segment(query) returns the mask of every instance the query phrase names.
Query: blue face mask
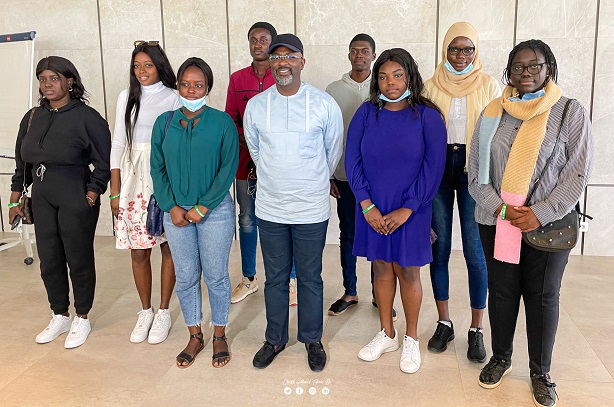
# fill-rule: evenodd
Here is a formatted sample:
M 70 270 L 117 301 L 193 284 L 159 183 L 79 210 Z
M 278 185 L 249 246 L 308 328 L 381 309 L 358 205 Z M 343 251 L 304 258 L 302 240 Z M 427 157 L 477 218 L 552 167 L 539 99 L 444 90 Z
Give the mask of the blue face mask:
M 452 74 L 459 75 L 465 74 L 469 72 L 473 69 L 473 65 L 471 62 L 464 70 L 460 71 L 456 71 L 452 66 L 449 61 L 446 60 L 445 64 L 444 65 L 448 71 L 452 73 Z
M 190 111 L 195 112 L 202 108 L 202 107 L 206 105 L 206 96 L 203 97 L 199 99 L 193 100 L 189 100 L 179 96 L 180 101 L 182 105 Z
M 379 98 L 379 99 L 384 100 L 384 101 L 393 103 L 401 101 L 404 99 L 408 98 L 410 96 L 410 92 L 408 88 L 400 97 L 394 100 L 391 99 L 387 97 L 382 93 L 380 93 Z

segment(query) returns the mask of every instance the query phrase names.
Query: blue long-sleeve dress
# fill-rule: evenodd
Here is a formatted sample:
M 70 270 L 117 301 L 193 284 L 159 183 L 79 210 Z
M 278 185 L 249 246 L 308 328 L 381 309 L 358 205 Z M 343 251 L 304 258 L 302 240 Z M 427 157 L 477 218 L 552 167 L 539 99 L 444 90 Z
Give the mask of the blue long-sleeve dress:
M 406 108 L 400 111 L 378 110 L 371 102 L 365 102 L 356 112 L 349 126 L 346 149 L 345 167 L 350 185 L 357 201 L 353 255 L 365 257 L 370 261 L 379 260 L 397 263 L 401 266 L 422 266 L 432 261 L 430 234 L 432 209 L 431 202 L 439 186 L 445 166 L 447 137 L 445 124 L 437 110 L 421 105 Z M 366 221 L 359 203 L 370 198 L 383 215 L 402 207 L 412 209 L 413 213 L 406 222 L 390 235 L 379 235 Z

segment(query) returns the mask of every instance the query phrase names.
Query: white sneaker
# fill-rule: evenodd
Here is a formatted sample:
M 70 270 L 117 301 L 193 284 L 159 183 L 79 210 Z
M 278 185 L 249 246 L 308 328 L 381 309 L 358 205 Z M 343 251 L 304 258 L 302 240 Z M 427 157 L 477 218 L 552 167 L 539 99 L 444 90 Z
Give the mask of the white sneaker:
M 154 318 L 153 323 L 149 332 L 148 341 L 151 344 L 158 344 L 164 341 L 167 337 L 169 333 L 171 326 L 171 317 L 169 309 L 159 309 Z
M 149 309 L 138 312 L 138 319 L 136 324 L 131 334 L 130 339 L 131 343 L 139 343 L 143 341 L 148 338 L 149 331 L 153 323 L 154 317 L 153 309 L 149 307 Z
M 86 340 L 91 331 L 91 327 L 89 319 L 75 316 L 71 325 L 69 333 L 65 341 L 65 348 L 68 349 L 75 348 L 83 344 Z
M 257 277 L 254 276 L 254 280 L 250 281 L 248 277 L 243 277 L 239 284 L 234 288 L 231 294 L 231 302 L 232 304 L 240 302 L 244 299 L 249 295 L 258 291 Z
M 36 343 L 42 344 L 50 342 L 57 338 L 60 335 L 70 330 L 71 320 L 69 316 L 64 316 L 60 314 L 52 314 L 52 318 L 50 322 L 46 328 L 36 336 Z
M 420 367 L 421 363 L 421 359 L 419 345 L 419 341 L 415 340 L 405 334 L 403 342 L 403 349 L 400 361 L 400 368 L 402 372 L 409 373 L 415 373 Z
M 397 350 L 399 347 L 397 336 L 397 331 L 395 328 L 395 337 L 391 338 L 387 336 L 383 328 L 370 342 L 359 351 L 358 356 L 362 360 L 370 362 L 379 359 L 383 353 L 390 352 Z
M 289 288 L 289 306 L 296 306 L 298 305 L 297 294 L 297 281 L 295 277 L 294 279 L 290 279 Z

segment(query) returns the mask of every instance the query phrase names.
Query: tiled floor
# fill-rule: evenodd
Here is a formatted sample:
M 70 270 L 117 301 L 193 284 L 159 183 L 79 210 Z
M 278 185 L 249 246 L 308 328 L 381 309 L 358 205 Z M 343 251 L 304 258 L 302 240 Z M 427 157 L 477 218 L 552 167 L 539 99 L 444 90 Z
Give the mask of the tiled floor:
M 269 368 L 260 371 L 251 367 L 252 357 L 262 344 L 265 324 L 262 279 L 258 293 L 231 307 L 229 337 L 232 354 L 232 361 L 222 369 L 214 369 L 210 364 L 211 344 L 208 339 L 205 349 L 189 369 L 178 369 L 173 359 L 187 343 L 187 332 L 175 297 L 171 305 L 174 326 L 168 339 L 160 345 L 132 344 L 128 339 L 140 306 L 131 275 L 129 253 L 115 250 L 113 238 L 101 237 L 96 240 L 98 275 L 97 296 L 91 316 L 93 331 L 85 345 L 72 351 L 63 348 L 64 336 L 46 345 L 35 344 L 34 337 L 48 322 L 50 315 L 43 285 L 39 277 L 37 260 L 31 267 L 23 264 L 24 251 L 17 247 L 0 254 L 0 406 L 169 406 L 173 405 L 268 406 L 301 406 L 324 405 L 353 406 L 532 406 L 523 316 L 519 318 L 513 371 L 496 390 L 486 390 L 478 387 L 477 378 L 481 365 L 466 360 L 466 332 L 469 326 L 467 280 L 461 252 L 453 252 L 451 284 L 451 313 L 458 337 L 442 355 L 426 351 L 426 344 L 435 327 L 436 314 L 427 269 L 423 270 L 424 298 L 419 327 L 423 367 L 414 375 L 403 374 L 398 367 L 400 351 L 383 355 L 380 360 L 369 363 L 360 361 L 355 354 L 379 329 L 377 311 L 371 306 L 368 263 L 359 259 L 359 305 L 339 317 L 325 317 L 323 342 L 330 360 L 324 371 L 315 375 L 308 369 L 304 347 L 296 341 L 296 309 L 291 309 L 291 338 L 287 348 Z M 552 372 L 560 398 L 558 406 L 614 406 L 614 360 L 612 332 L 614 327 L 614 257 L 571 257 L 565 276 L 561 296 L 561 316 Z M 337 246 L 326 245 L 324 268 L 325 309 L 343 293 Z M 232 248 L 230 273 L 233 287 L 241 277 L 239 251 L 236 243 Z M 397 326 L 401 333 L 404 329 L 404 319 L 401 313 Z M 160 256 L 156 252 L 153 262 L 159 268 Z M 259 261 L 258 274 L 263 280 L 262 265 Z M 403 309 L 397 295 L 396 310 Z M 205 321 L 209 315 L 208 305 L 204 307 Z M 484 334 L 489 344 L 489 331 L 487 326 Z M 153 292 L 160 289 L 157 281 Z

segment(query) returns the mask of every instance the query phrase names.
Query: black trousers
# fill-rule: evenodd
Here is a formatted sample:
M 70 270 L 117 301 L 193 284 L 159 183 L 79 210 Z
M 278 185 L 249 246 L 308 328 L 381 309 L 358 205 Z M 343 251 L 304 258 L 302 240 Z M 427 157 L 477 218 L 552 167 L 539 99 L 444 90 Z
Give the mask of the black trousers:
M 513 341 L 521 296 L 524 300 L 530 371 L 534 374 L 545 374 L 550 372 L 551 361 L 559 317 L 559 299 L 561 282 L 570 251 L 558 252 L 545 252 L 534 249 L 522 241 L 520 260 L 519 264 L 508 264 L 494 259 L 495 226 L 478 225 L 488 270 L 488 308 L 491 331 L 493 357 L 500 359 L 512 360 Z
M 70 304 L 69 295 L 69 270 L 73 291 L 76 314 L 88 314 L 93 304 L 96 278 L 93 242 L 100 209 L 100 200 L 91 208 L 87 202 L 85 186 L 90 174 L 89 168 L 72 166 L 70 167 L 47 167 L 42 180 L 33 173 L 32 199 L 38 255 L 40 260 L 41 276 L 46 289 L 50 306 L 55 315 L 67 312 Z

